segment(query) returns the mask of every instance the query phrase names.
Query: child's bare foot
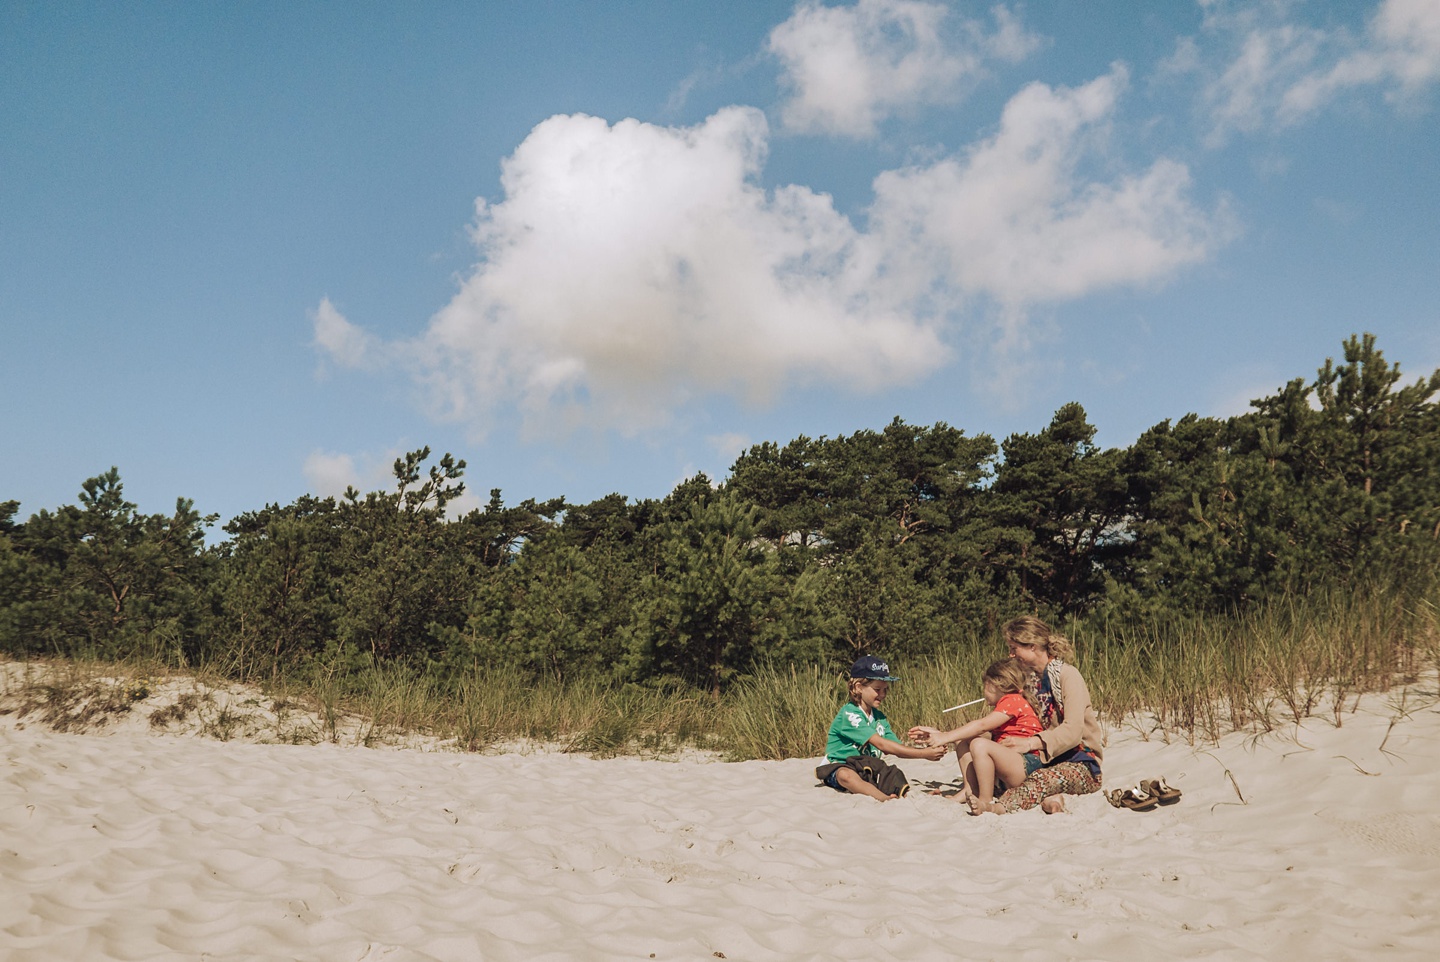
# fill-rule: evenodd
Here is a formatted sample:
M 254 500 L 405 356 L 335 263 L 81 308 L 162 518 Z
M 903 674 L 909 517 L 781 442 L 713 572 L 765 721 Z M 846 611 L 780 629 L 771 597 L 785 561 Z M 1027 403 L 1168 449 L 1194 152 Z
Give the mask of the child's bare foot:
M 1042 799 L 1041 808 L 1044 813 L 1049 815 L 1067 812 L 1063 795 L 1053 795 Z
M 982 801 L 977 797 L 973 797 L 969 800 L 970 808 L 970 814 L 975 815 L 980 815 L 990 813 L 995 813 L 999 815 L 1000 811 L 993 801 Z

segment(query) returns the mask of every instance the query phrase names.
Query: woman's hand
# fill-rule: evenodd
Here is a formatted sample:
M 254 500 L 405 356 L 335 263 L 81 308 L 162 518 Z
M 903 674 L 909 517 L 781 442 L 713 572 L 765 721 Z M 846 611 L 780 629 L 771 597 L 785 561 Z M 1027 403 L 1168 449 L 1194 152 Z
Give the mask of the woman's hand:
M 1023 754 L 1033 751 L 1040 751 L 1044 745 L 1043 740 L 1037 736 L 1022 737 L 1012 736 L 1001 740 L 1000 744 Z

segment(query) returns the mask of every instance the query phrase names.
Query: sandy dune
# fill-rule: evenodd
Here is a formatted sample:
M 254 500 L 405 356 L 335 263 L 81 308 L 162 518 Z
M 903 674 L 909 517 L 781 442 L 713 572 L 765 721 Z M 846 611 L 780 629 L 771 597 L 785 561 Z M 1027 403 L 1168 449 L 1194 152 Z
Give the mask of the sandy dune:
M 486 756 L 309 745 L 263 745 L 139 734 L 72 735 L 6 720 L 0 728 L 0 956 L 9 960 L 172 959 L 940 959 L 1430 959 L 1440 948 L 1440 709 L 1431 684 L 1424 693 L 1366 697 L 1340 728 L 1322 719 L 1263 738 L 1236 734 L 1202 750 L 1113 731 L 1106 756 L 1111 787 L 1162 773 L 1186 793 L 1177 805 L 1145 813 L 1114 809 L 1099 795 L 1070 800 L 1070 815 L 969 816 L 953 801 L 929 795 L 883 804 L 815 787 L 808 760 L 730 764 L 703 761 L 597 760 L 560 753 Z M 904 762 L 914 779 L 949 779 L 953 763 Z

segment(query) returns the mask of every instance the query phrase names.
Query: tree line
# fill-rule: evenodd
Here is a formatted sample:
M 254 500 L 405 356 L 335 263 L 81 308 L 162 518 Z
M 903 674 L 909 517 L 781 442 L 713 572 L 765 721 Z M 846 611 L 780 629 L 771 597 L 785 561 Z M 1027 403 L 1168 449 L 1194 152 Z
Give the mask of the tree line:
M 307 670 L 348 671 L 399 659 L 441 674 L 502 670 L 561 681 L 581 676 L 718 693 L 765 662 L 842 666 L 861 652 L 904 658 L 933 653 L 1025 610 L 1058 619 L 1159 619 L 1230 612 L 1321 587 L 1434 575 L 1440 549 L 1440 371 L 1408 385 L 1367 334 L 1345 340 L 1340 364 L 1328 359 L 1312 381 L 1298 377 L 1236 417 L 1162 420 L 1125 449 L 1100 448 L 1084 409 L 1068 403 L 1039 431 L 996 440 L 947 425 L 917 426 L 896 419 L 882 430 L 755 445 L 736 460 L 723 484 L 696 475 L 659 500 L 610 495 L 586 504 L 529 500 L 508 507 L 496 489 L 484 507 L 453 518 L 448 509 L 463 490 L 464 461 L 419 449 L 394 462 L 394 490 L 295 501 L 243 513 L 223 526 L 227 540 L 207 547 L 203 533 L 215 521 L 182 497 L 171 514 L 143 515 L 127 500 L 116 468 L 84 482 L 77 503 L 17 520 L 18 502 L 0 502 L 0 652 L 21 656 L 159 657 L 178 664 L 221 663 L 240 676 Z

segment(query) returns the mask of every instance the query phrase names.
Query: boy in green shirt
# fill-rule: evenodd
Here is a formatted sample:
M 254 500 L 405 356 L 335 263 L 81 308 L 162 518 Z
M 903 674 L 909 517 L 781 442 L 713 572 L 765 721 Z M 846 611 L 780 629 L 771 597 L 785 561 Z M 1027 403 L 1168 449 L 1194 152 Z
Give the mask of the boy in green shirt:
M 912 748 L 900 742 L 879 707 L 887 695 L 890 683 L 898 680 L 881 659 L 865 655 L 855 662 L 850 673 L 849 702 L 840 708 L 828 731 L 826 749 L 827 763 L 816 769 L 816 777 L 836 790 L 868 795 L 883 801 L 906 795 L 909 789 L 908 781 L 900 769 L 881 760 L 883 753 L 906 758 L 940 759 L 947 752 L 945 747 Z

